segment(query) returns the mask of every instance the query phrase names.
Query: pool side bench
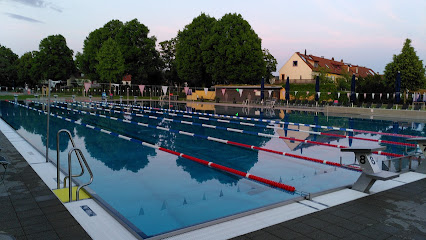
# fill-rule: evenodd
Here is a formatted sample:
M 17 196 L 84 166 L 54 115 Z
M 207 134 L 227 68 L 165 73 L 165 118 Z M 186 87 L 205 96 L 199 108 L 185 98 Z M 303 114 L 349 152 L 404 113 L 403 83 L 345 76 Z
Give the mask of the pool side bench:
M 398 177 L 400 173 L 396 173 L 382 170 L 377 161 L 373 159 L 372 152 L 385 150 L 385 147 L 373 148 L 366 148 L 352 147 L 348 148 L 341 149 L 341 152 L 354 152 L 362 170 L 362 174 L 354 184 L 353 183 L 352 189 L 361 192 L 368 193 L 370 189 L 376 181 L 376 180 L 380 180 L 384 181 L 392 179 Z

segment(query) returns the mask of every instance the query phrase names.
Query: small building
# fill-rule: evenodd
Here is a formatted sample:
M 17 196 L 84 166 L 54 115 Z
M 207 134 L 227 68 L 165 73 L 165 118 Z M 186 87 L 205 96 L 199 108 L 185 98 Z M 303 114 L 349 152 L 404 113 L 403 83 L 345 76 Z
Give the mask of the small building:
M 312 55 L 307 55 L 305 50 L 305 54 L 298 52 L 294 53 L 290 58 L 283 66 L 279 71 L 279 78 L 281 82 L 285 82 L 288 76 L 291 83 L 315 83 L 315 77 L 320 74 L 321 70 L 326 72 L 326 76 L 330 78 L 334 81 L 343 74 L 347 73 L 351 75 L 355 74 L 356 77 L 365 77 L 369 75 L 374 75 L 376 74 L 372 69 L 365 67 L 354 65 L 348 63 L 344 63 L 343 59 L 339 61 L 335 61 L 334 57 L 331 59 L 327 59 L 322 56 L 320 57 Z
M 129 86 L 131 85 L 131 81 L 132 75 L 128 74 L 124 76 L 122 80 L 122 85 L 129 85 Z
M 233 101 L 242 102 L 246 100 L 253 101 L 261 101 L 261 86 L 259 85 L 229 86 L 215 86 L 216 96 L 220 101 L 231 102 Z M 282 88 L 281 86 L 265 85 L 264 88 L 264 100 L 273 99 L 279 99 L 284 97 L 280 97 L 280 91 Z

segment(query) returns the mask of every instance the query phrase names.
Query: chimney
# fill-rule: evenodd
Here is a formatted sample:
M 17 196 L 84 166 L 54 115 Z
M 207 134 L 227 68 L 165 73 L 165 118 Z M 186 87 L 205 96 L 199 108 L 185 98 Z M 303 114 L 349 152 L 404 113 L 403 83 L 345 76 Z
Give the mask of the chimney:
M 341 59 L 341 63 L 343 63 L 343 59 Z
M 332 61 L 334 61 L 334 57 L 332 57 Z
M 307 54 L 307 52 L 305 48 L 305 57 Z
M 348 64 L 347 69 L 347 71 L 350 72 L 350 68 Z
M 324 58 L 324 56 L 321 56 L 321 58 Z
M 356 74 L 358 74 L 358 65 L 356 68 Z

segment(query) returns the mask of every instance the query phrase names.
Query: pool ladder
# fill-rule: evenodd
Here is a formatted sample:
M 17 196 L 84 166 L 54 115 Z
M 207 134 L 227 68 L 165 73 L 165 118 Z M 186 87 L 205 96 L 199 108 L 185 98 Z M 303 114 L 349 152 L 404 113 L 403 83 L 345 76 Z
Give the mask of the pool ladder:
M 69 183 L 69 202 L 73 201 L 72 200 L 72 177 L 81 177 L 84 173 L 83 162 L 90 175 L 90 181 L 77 187 L 76 194 L 76 201 L 79 201 L 79 193 L 82 188 L 89 185 L 93 182 L 93 174 L 81 150 L 75 146 L 75 144 L 72 138 L 71 132 L 65 129 L 60 129 L 57 134 L 57 188 L 60 189 L 60 158 L 59 141 L 61 132 L 65 132 L 68 136 L 71 142 L 72 146 L 68 153 L 68 175 L 64 177 L 64 188 L 66 188 L 66 184 L 67 178 Z M 76 155 L 81 168 L 81 172 L 77 175 L 72 175 L 72 168 L 71 161 L 73 151 Z

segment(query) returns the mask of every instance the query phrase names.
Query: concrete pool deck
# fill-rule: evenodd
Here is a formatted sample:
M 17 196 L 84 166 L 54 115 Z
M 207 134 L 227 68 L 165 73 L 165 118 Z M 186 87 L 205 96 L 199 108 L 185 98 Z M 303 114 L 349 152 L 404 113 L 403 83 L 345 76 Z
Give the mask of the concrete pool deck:
M 303 200 L 255 214 L 174 236 L 169 239 L 226 239 L 234 237 L 238 239 L 339 239 L 343 238 L 364 239 L 426 239 L 426 182 L 424 174 L 409 172 L 391 181 L 376 183 L 371 190 L 371 195 L 345 189 L 315 197 L 311 201 Z M 34 170 L 40 164 L 30 165 L 24 159 L 35 158 L 26 151 L 19 153 L 12 142 L 19 140 L 13 138 L 6 139 L 0 127 L 0 147 L 3 148 L 2 154 L 6 155 L 12 164 L 6 173 L 5 183 L 0 183 L 0 240 L 2 231 L 19 239 L 105 239 L 96 234 L 86 234 L 87 224 L 70 209 L 62 204 L 51 191 L 50 183 L 46 183 L 42 176 L 38 177 Z M 119 239 L 129 239 L 135 237 L 128 234 Z M 116 235 L 109 239 L 118 239 Z
M 48 187 L 26 161 L 0 130 L 0 146 L 2 149 L 1 154 L 7 158 L 10 163 L 5 176 L 4 182 L 0 184 L 0 239 L 9 239 L 7 238 L 2 238 L 2 234 L 12 235 L 17 239 L 92 239 L 80 225 L 72 216 L 67 209 L 56 197 Z M 1 173 L 3 173 L 3 168 L 1 168 Z
M 234 238 L 235 239 L 267 239 L 271 240 L 280 239 L 325 239 L 329 240 L 334 239 L 426 239 L 426 179 L 420 180 L 365 197 L 301 217 Z

